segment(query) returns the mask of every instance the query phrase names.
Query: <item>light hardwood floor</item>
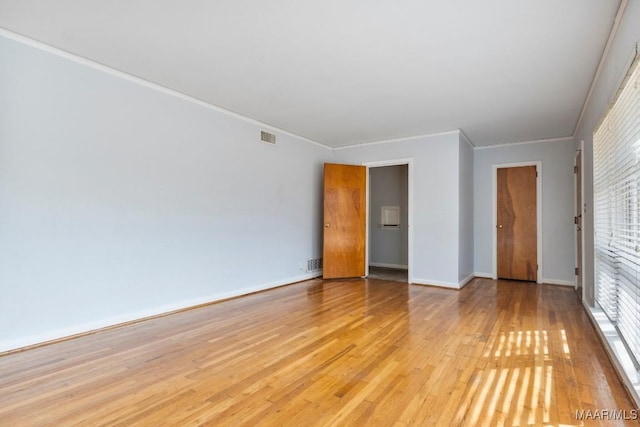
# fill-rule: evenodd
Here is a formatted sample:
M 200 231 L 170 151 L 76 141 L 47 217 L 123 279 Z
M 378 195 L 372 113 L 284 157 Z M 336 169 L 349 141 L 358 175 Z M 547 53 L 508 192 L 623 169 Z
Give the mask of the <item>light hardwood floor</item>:
M 576 419 L 576 410 L 633 409 L 572 289 L 554 286 L 477 279 L 459 291 L 371 279 L 340 281 L 309 281 L 18 353 L 0 357 L 0 426 L 60 425 L 306 425 L 397 425 L 519 425 L 584 425 Z M 587 421 L 585 425 L 601 425 L 596 421 Z

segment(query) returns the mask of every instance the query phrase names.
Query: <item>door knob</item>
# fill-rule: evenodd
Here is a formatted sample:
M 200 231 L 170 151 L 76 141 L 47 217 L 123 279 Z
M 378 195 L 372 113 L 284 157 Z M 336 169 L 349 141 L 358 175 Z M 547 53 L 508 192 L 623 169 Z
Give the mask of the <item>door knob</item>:
M 330 224 L 329 223 L 325 223 L 325 228 L 329 228 L 330 226 Z
M 498 228 L 503 228 L 503 226 L 502 225 L 498 225 Z

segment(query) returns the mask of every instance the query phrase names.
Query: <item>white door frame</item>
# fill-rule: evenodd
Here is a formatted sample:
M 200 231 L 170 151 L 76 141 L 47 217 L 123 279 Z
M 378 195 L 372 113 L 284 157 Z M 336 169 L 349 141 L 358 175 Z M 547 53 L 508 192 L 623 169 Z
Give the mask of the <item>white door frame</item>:
M 575 278 L 575 289 L 581 286 L 583 293 L 580 297 L 582 302 L 584 300 L 584 281 L 585 259 L 584 254 L 585 250 L 584 243 L 584 205 L 585 207 L 584 197 L 584 140 L 581 140 L 579 147 L 575 154 L 574 161 L 574 165 L 577 166 L 577 157 L 580 152 L 582 154 L 580 160 L 579 170 L 581 175 L 580 185 L 581 201 L 581 206 L 577 208 L 577 182 L 578 176 L 574 173 L 574 216 L 582 215 L 581 228 L 581 244 L 582 250 L 581 254 L 578 254 L 577 235 L 577 229 L 574 229 L 574 245 L 576 266 L 580 265 L 582 269 L 581 274 Z M 578 264 L 578 256 L 581 256 L 581 262 Z M 578 283 L 580 278 L 582 279 L 582 283 Z
M 370 204 L 370 200 L 369 193 L 370 189 L 369 176 L 370 168 L 379 167 L 403 165 L 407 165 L 408 193 L 408 221 L 407 225 L 408 241 L 408 282 L 412 284 L 413 278 L 413 197 L 413 158 L 403 158 L 399 159 L 369 162 L 363 162 L 362 165 L 367 167 L 366 176 L 366 224 L 365 269 L 365 278 L 369 273 L 369 243 L 370 229 L 371 225 L 369 220 Z
M 493 243 L 492 247 L 493 263 L 493 280 L 497 279 L 497 195 L 497 173 L 499 168 L 506 168 L 528 166 L 535 166 L 537 174 L 536 187 L 537 247 L 537 263 L 538 267 L 536 283 L 543 283 L 542 244 L 542 240 L 543 236 L 542 231 L 542 181 L 543 177 L 542 168 L 542 161 L 530 161 L 528 162 L 506 163 L 493 165 L 492 199 L 492 229 Z

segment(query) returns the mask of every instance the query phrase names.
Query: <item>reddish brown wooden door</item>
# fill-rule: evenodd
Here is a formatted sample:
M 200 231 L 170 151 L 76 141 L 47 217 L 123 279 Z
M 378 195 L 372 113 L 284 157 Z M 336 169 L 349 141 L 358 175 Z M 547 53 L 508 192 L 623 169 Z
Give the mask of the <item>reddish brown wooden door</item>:
M 366 167 L 360 166 L 333 164 L 326 163 L 324 169 L 324 228 L 323 251 L 323 279 L 335 278 L 360 277 L 365 275 L 366 213 Z
M 497 169 L 497 274 L 499 278 L 530 281 L 537 281 L 537 228 L 536 185 L 537 175 L 535 166 L 503 168 Z

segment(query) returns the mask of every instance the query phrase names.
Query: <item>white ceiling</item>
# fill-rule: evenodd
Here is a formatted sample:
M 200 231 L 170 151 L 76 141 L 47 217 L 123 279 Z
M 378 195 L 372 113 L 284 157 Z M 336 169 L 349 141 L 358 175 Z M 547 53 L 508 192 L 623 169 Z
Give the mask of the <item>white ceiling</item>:
M 314 0 L 0 0 L 0 27 L 175 90 L 251 118 L 333 147 L 462 129 L 476 146 L 566 137 L 572 135 L 617 12 L 620 0 Z

